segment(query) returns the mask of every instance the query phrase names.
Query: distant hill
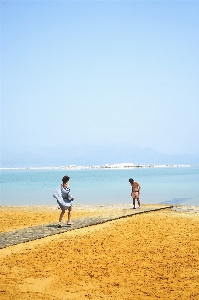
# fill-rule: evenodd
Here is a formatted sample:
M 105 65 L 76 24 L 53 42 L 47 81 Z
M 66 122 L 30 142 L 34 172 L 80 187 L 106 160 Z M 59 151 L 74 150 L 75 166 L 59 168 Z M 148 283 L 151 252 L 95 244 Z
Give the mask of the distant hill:
M 153 149 L 149 148 L 144 148 L 131 144 L 116 143 L 104 144 L 90 144 L 92 143 L 84 145 L 80 144 L 70 145 L 53 148 L 39 149 L 35 151 L 24 152 L 17 155 L 6 154 L 2 155 L 1 167 L 19 167 L 42 166 L 49 166 L 78 165 L 100 165 L 127 162 L 131 162 L 137 165 L 142 164 L 199 164 L 199 154 L 170 155 L 160 153 Z

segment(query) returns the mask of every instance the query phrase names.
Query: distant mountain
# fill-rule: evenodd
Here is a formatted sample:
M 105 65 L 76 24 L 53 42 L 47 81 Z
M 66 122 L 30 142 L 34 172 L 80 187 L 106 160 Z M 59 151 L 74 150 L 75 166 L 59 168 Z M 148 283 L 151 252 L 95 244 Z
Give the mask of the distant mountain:
M 144 148 L 131 144 L 118 143 L 102 144 L 93 144 L 76 144 L 52 148 L 41 149 L 36 151 L 21 153 L 17 155 L 2 155 L 1 167 L 19 167 L 42 166 L 52 166 L 75 165 L 103 165 L 108 163 L 110 164 L 126 162 L 131 162 L 135 164 L 194 164 L 199 164 L 199 154 L 169 155 L 160 153 L 153 149 L 149 148 Z

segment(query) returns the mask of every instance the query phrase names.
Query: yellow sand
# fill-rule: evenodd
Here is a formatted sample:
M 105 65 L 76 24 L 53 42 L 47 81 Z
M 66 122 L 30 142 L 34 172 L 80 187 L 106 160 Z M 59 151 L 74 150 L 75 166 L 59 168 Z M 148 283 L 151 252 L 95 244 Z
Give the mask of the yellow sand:
M 74 300 L 91 299 L 95 300 L 102 299 L 138 299 L 142 300 L 149 299 L 191 299 L 195 300 L 199 299 L 199 213 L 183 212 L 177 212 L 168 210 L 137 215 L 95 226 L 72 231 L 43 239 L 10 247 L 0 250 L 0 300 L 13 299 Z M 10 229 L 20 227 L 57 221 L 58 211 L 46 210 L 37 210 L 25 208 L 21 209 L 14 208 L 10 209 L 0 207 L 0 215 L 1 231 L 5 231 L 5 227 Z M 100 214 L 96 211 L 74 211 L 73 218 L 93 214 Z M 9 220 L 4 219 L 7 215 Z M 23 218 L 23 222 L 18 221 Z

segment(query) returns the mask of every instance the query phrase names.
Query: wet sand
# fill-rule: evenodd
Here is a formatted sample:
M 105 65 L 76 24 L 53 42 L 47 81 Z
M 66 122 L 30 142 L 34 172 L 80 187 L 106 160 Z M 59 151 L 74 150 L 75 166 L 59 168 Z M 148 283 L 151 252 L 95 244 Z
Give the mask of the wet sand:
M 0 299 L 41 299 L 45 300 L 108 299 L 191 299 L 195 300 L 199 298 L 199 210 L 180 207 L 177 211 L 169 209 L 137 215 L 90 227 L 80 229 L 34 241 L 10 247 L 0 250 Z M 55 207 L 0 207 L 0 231 L 3 232 L 35 225 L 56 222 L 60 211 Z M 120 210 L 120 206 L 110 207 L 74 207 L 73 218 L 92 216 L 102 214 L 106 214 L 108 210 Z

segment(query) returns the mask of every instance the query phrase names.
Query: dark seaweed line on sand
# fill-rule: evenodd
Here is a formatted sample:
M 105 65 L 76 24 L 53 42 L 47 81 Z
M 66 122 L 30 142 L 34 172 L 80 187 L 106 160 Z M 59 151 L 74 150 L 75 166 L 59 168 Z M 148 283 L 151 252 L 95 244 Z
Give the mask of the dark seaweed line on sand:
M 123 210 L 120 215 L 116 214 L 115 213 L 115 217 L 113 211 L 111 216 L 105 217 L 101 216 L 78 219 L 74 220 L 74 224 L 71 226 L 63 225 L 63 228 L 58 228 L 57 223 L 52 223 L 43 225 L 35 226 L 17 230 L 1 233 L 0 234 L 0 249 L 19 244 L 39 239 L 73 230 L 91 226 L 105 223 L 111 221 L 123 218 L 130 217 L 134 215 L 150 212 L 156 211 L 173 207 L 172 205 L 168 205 L 164 207 L 149 208 L 149 209 L 132 210 L 129 214 L 129 210 Z

